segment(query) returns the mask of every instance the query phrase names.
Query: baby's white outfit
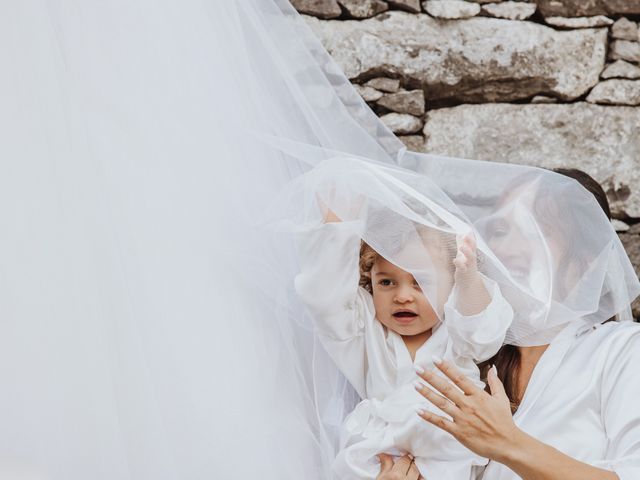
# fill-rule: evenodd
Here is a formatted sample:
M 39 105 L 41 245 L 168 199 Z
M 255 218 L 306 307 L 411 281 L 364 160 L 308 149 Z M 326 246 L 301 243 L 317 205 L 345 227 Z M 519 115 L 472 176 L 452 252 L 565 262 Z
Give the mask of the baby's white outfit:
M 413 383 L 418 378 L 414 370 L 414 363 L 426 369 L 433 368 L 432 356 L 450 360 L 479 386 L 483 387 L 475 361 L 483 361 L 494 355 L 501 346 L 513 316 L 511 307 L 502 296 L 496 282 L 482 277 L 492 300 L 483 312 L 472 316 L 463 316 L 454 307 L 457 287 L 453 291 L 444 307 L 445 322 L 434 328 L 431 337 L 417 351 L 413 362 L 401 336 L 385 328 L 376 318 L 371 294 L 359 286 L 359 255 L 362 221 L 323 224 L 299 233 L 296 240 L 301 270 L 295 280 L 296 291 L 313 316 L 321 342 L 342 372 L 363 399 L 344 421 L 341 434 L 340 449 L 332 468 L 337 479 L 375 479 L 381 470 L 376 455 L 383 452 L 398 455 L 409 453 L 414 454 L 416 464 L 425 478 L 439 480 L 466 480 L 471 478 L 473 465 L 486 465 L 487 460 L 474 454 L 447 433 L 421 419 L 414 410 L 417 406 L 445 415 L 416 392 Z

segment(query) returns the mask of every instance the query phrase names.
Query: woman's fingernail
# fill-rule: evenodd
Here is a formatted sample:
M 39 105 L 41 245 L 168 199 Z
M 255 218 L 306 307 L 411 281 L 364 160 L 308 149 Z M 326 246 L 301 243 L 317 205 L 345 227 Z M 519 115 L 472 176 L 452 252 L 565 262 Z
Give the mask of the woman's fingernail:
M 490 369 L 490 372 L 491 370 L 496 377 L 497 377 L 497 369 L 495 365 L 496 364 L 493 364 Z
M 422 415 L 426 414 L 424 410 L 420 408 L 416 408 L 415 410 L 417 414 Z
M 417 374 L 421 375 L 425 373 L 425 372 L 424 368 L 419 365 L 414 365 L 414 369 Z
M 416 380 L 413 383 L 414 388 L 418 391 L 421 391 L 424 385 L 420 382 Z
M 442 359 L 438 356 L 434 355 L 432 356 L 432 360 L 436 365 L 442 363 Z

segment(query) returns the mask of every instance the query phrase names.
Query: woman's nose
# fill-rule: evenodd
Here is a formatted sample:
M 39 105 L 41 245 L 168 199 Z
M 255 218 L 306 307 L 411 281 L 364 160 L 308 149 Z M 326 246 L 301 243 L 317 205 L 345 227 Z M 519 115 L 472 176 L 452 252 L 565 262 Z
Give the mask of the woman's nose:
M 533 252 L 538 248 L 535 242 L 532 242 L 531 239 L 522 235 L 510 234 L 500 239 L 499 243 L 490 246 L 500 261 L 506 264 L 510 264 L 523 266 L 528 265 Z

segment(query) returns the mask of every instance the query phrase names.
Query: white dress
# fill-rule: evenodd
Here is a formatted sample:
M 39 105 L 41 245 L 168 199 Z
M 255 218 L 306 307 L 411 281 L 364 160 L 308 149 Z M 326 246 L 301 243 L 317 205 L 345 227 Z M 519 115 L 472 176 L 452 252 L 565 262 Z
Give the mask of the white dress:
M 474 360 L 481 361 L 491 357 L 500 347 L 512 318 L 512 309 L 501 295 L 497 284 L 485 279 L 492 301 L 481 314 L 463 317 L 454 307 L 455 288 L 445 307 L 445 326 L 437 326 L 428 341 L 419 348 L 413 362 L 400 334 L 387 330 L 376 318 L 371 294 L 358 285 L 359 272 L 360 222 L 325 223 L 299 234 L 297 244 L 302 271 L 296 278 L 296 290 L 314 318 L 323 345 L 363 400 L 346 419 L 343 425 L 339 452 L 333 467 L 335 475 L 341 479 L 375 478 L 380 471 L 374 455 L 383 452 L 399 455 L 410 451 L 416 458 L 416 464 L 428 478 L 459 480 L 471 477 L 473 465 L 484 465 L 487 460 L 474 454 L 447 433 L 429 425 L 416 415 L 415 407 L 425 402 L 411 384 L 418 378 L 414 371 L 414 364 L 431 369 L 433 355 L 450 359 L 479 385 L 483 386 Z
M 640 409 L 638 402 L 640 395 L 640 324 L 610 322 L 593 327 L 579 322 L 570 325 L 553 340 L 535 368 L 521 405 L 514 416 L 515 423 L 525 432 L 575 459 L 616 473 L 621 480 L 636 480 L 640 478 Z M 484 480 L 513 480 L 521 478 L 504 465 L 492 460 L 477 478 Z

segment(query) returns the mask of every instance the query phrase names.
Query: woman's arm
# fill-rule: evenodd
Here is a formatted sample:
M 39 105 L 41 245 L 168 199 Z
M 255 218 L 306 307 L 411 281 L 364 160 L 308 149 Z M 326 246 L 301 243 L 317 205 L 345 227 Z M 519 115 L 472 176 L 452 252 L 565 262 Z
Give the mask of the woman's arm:
M 518 428 L 513 421 L 508 398 L 494 368 L 490 370 L 488 377 L 491 395 L 477 387 L 454 366 L 450 362 L 437 360 L 435 364 L 453 383 L 432 372 L 418 369 L 418 375 L 435 389 L 439 394 L 425 386 L 416 386 L 417 390 L 428 400 L 450 416 L 451 420 L 424 410 L 417 412 L 423 419 L 448 432 L 469 449 L 480 455 L 504 464 L 525 480 L 619 480 L 618 475 L 611 471 L 600 469 L 574 459 L 530 436 Z
M 618 475 L 611 471 L 601 469 L 579 461 L 536 439 L 519 430 L 519 434 L 514 444 L 506 452 L 501 461 L 525 480 L 619 480 Z

